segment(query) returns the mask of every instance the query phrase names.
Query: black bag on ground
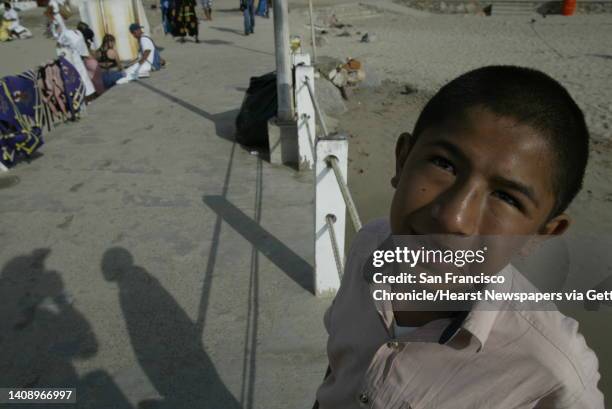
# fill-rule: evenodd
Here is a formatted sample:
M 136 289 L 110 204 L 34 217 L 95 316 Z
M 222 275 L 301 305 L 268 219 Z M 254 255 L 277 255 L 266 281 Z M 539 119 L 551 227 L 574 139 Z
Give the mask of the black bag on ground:
M 251 77 L 249 87 L 242 103 L 240 111 L 236 119 L 236 127 L 237 133 L 236 140 L 241 144 L 248 146 L 268 147 L 268 134 L 267 127 L 268 121 L 276 115 L 278 103 L 277 102 L 276 73 L 272 72 L 259 77 Z

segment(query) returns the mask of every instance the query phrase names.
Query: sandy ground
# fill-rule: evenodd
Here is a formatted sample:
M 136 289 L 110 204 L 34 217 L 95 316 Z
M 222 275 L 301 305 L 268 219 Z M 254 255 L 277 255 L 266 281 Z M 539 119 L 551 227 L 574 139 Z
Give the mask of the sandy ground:
M 341 12 L 337 16 L 340 21 L 353 27 L 329 30 L 327 36 L 328 43 L 318 49 L 318 55 L 342 59 L 349 57 L 360 59 L 365 65 L 368 84 L 354 90 L 347 104 L 349 110 L 340 117 L 340 129 L 349 133 L 349 184 L 363 221 L 387 216 L 393 192 L 389 182 L 394 170 L 394 149 L 397 136 L 404 131 L 411 131 L 419 113 L 430 96 L 445 82 L 470 69 L 491 64 L 508 64 L 529 66 L 545 71 L 565 85 L 584 111 L 592 135 L 591 156 L 583 191 L 569 209 L 576 222 L 571 230 L 572 235 L 598 234 L 608 238 L 612 230 L 612 189 L 609 182 L 612 178 L 612 44 L 612 15 L 584 15 L 565 18 L 560 16 L 538 17 L 491 17 L 439 15 L 411 12 L 401 14 L 384 12 L 385 2 L 379 1 L 379 14 L 371 13 L 369 18 L 343 19 Z M 608 396 L 612 396 L 612 353 L 609 342 L 612 331 L 612 316 L 609 310 L 601 314 L 571 313 L 579 320 L 587 341 L 599 356 L 603 378 L 599 386 Z M 308 51 L 310 34 L 305 11 L 295 10 L 292 14 L 293 26 Z M 362 44 L 359 39 L 365 32 L 376 35 L 376 41 Z M 329 9 L 324 9 L 319 15 L 329 14 Z M 346 30 L 351 36 L 338 36 Z M 351 238 L 354 234 L 349 227 L 347 234 Z

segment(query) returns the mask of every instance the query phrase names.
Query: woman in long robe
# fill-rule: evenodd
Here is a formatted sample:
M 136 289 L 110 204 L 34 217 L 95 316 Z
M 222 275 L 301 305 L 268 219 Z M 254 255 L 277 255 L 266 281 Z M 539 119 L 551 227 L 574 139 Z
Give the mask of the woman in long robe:
M 181 42 L 184 42 L 186 36 L 194 37 L 196 43 L 199 43 L 198 34 L 198 19 L 195 8 L 196 4 L 196 0 L 174 0 L 174 4 L 170 12 L 170 18 L 173 37 L 179 37 Z

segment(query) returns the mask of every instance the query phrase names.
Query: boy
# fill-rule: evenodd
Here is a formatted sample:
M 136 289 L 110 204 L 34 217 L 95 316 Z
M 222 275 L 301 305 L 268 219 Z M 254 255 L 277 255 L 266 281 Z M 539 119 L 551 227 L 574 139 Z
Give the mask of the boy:
M 396 190 L 391 206 L 389 221 L 376 221 L 364 227 L 353 241 L 341 286 L 333 303 L 325 315 L 325 325 L 329 334 L 327 349 L 330 364 L 324 381 L 318 390 L 316 407 L 324 408 L 436 408 L 445 409 L 488 408 L 604 408 L 603 396 L 596 386 L 599 378 L 597 359 L 577 330 L 577 323 L 556 311 L 469 311 L 464 313 L 435 311 L 383 311 L 373 302 L 366 268 L 372 254 L 390 235 L 513 236 L 561 235 L 568 229 L 570 219 L 565 210 L 581 188 L 588 157 L 588 131 L 581 111 L 564 88 L 554 80 L 539 71 L 511 66 L 490 66 L 469 72 L 448 83 L 428 102 L 416 123 L 413 133 L 400 135 L 396 148 L 396 173 L 390 182 Z
M 126 75 L 115 83 L 120 84 L 124 84 L 139 78 L 146 78 L 150 77 L 150 72 L 159 70 L 165 63 L 161 56 L 152 39 L 144 34 L 143 27 L 137 23 L 133 23 L 129 25 L 129 30 L 133 37 L 137 39 L 139 44 L 139 56 L 124 72 Z

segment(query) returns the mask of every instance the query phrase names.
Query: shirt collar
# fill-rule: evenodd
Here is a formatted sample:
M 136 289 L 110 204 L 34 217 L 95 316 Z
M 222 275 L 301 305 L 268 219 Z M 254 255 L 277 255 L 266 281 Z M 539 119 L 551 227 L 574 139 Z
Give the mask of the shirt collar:
M 459 331 L 466 331 L 474 338 L 478 341 L 479 345 L 477 351 L 479 352 L 483 350 L 488 339 L 494 324 L 498 317 L 499 311 L 473 310 L 469 312 L 466 312 L 461 323 L 448 339 L 445 343 L 450 342 Z M 449 330 L 453 324 L 451 323 Z
M 505 301 L 503 304 L 497 303 L 495 305 L 489 302 L 482 301 L 475 304 L 473 308 L 469 311 L 459 312 L 442 333 L 439 340 L 439 344 L 451 344 L 462 331 L 465 331 L 479 342 L 477 352 L 482 351 L 490 335 L 494 325 L 499 315 L 499 311 L 504 307 Z M 495 285 L 498 291 L 510 291 L 513 285 L 513 279 L 516 271 L 512 265 L 507 265 L 499 274 L 505 277 L 504 283 Z M 393 319 L 393 313 L 390 307 L 391 302 L 383 301 L 381 302 L 375 302 L 376 307 L 388 329 L 392 325 Z M 378 249 L 392 246 L 391 228 L 387 224 L 385 229 L 381 233 L 378 240 Z M 372 270 L 369 268 L 365 268 L 363 278 L 371 285 L 372 275 Z M 371 259 L 367 261 L 371 265 Z M 385 265 L 384 269 L 389 268 Z

